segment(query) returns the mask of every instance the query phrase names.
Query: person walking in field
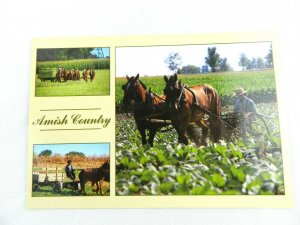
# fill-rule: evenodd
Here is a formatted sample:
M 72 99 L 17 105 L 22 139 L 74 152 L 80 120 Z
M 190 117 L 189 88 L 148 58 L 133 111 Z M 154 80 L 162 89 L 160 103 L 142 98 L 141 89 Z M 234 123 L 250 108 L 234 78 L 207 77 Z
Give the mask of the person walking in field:
M 251 124 L 255 121 L 255 116 L 252 114 L 255 113 L 256 115 L 257 111 L 256 104 L 255 105 L 254 101 L 246 96 L 247 91 L 246 91 L 241 87 L 235 90 L 235 95 L 236 99 L 234 103 L 234 112 L 238 113 L 239 114 L 239 118 L 240 124 L 242 130 L 242 134 L 245 138 L 246 132 L 250 133 L 254 133 L 253 132 Z
M 74 184 L 75 178 L 75 170 L 72 165 L 72 161 L 70 160 L 68 160 L 67 163 L 66 167 L 65 165 L 65 170 L 67 177 L 71 179 L 73 182 Z

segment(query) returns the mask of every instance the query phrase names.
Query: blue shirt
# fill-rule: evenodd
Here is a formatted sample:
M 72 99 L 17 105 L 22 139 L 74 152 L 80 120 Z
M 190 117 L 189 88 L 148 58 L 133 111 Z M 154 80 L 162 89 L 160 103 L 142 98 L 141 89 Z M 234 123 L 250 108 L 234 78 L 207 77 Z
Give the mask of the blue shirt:
M 250 99 L 245 96 L 246 97 L 240 98 L 239 98 L 235 101 L 234 106 L 234 111 L 237 112 L 243 113 L 252 112 L 257 112 L 257 109 L 255 104 L 253 100 Z

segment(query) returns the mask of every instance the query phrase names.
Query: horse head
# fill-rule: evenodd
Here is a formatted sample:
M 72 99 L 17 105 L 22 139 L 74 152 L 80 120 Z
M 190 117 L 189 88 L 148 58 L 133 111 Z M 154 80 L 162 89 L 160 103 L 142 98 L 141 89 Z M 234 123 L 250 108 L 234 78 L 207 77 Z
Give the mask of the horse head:
M 137 76 L 128 77 L 126 74 L 127 82 L 122 86 L 123 92 L 124 90 L 123 105 L 127 108 L 128 104 L 129 106 L 131 101 L 143 101 L 147 90 L 146 91 L 146 87 L 139 79 L 139 74 L 135 75 Z M 143 93 L 141 93 L 141 90 L 143 90 Z
M 110 179 L 110 163 L 108 159 L 104 164 L 101 165 L 99 169 L 100 169 L 101 176 L 105 179 L 103 180 L 109 181 Z
M 166 97 L 166 101 L 167 109 L 168 111 L 176 110 L 178 109 L 180 105 L 179 104 L 181 100 L 183 89 L 184 87 L 180 79 L 178 82 L 178 78 L 176 73 L 175 75 L 173 75 L 169 78 L 166 76 L 164 76 L 164 78 L 166 85 L 164 89 L 164 93 Z

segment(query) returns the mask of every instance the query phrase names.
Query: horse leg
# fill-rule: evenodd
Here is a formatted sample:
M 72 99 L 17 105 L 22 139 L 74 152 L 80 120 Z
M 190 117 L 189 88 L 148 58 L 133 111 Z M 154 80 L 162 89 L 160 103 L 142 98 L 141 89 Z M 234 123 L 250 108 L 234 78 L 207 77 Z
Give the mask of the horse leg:
M 143 145 L 147 144 L 146 136 L 146 132 L 144 127 L 142 126 L 137 126 L 137 128 L 139 132 L 141 135 L 142 139 L 142 143 Z
M 149 137 L 148 142 L 151 147 L 153 147 L 154 138 L 157 131 L 157 129 L 150 129 L 149 132 Z
M 190 138 L 193 139 L 196 145 L 196 146 L 200 146 L 201 145 L 200 141 L 199 132 L 198 134 L 197 129 L 200 129 L 193 126 L 194 125 L 189 125 L 187 129 L 187 133 Z
M 210 127 L 211 131 L 214 141 L 214 142 L 218 142 L 220 140 L 221 134 L 221 124 L 218 118 L 211 118 L 210 121 Z
M 201 140 L 200 145 L 202 145 L 206 146 L 207 144 L 206 139 L 208 135 L 208 126 L 201 120 L 199 121 L 197 121 L 196 124 L 201 127 L 202 131 L 202 136 Z
M 99 191 L 99 186 L 97 181 L 95 182 L 96 184 L 97 189 L 96 187 L 96 192 L 98 195 Z
M 187 145 L 188 145 L 188 139 L 186 135 L 187 129 L 189 124 L 188 123 L 184 124 L 185 123 L 181 124 L 182 125 L 178 127 L 178 140 L 179 142 L 184 144 Z
M 86 195 L 85 190 L 85 182 L 84 181 L 80 181 L 81 191 L 83 195 Z
M 99 182 L 99 184 L 100 194 L 103 195 L 102 189 L 102 185 L 104 181 L 102 178 Z

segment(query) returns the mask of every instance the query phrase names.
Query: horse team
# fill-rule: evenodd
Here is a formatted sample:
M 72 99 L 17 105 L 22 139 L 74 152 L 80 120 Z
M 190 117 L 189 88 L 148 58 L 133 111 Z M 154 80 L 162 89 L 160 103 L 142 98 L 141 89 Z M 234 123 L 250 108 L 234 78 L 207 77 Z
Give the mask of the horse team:
M 55 78 L 57 82 L 65 82 L 69 80 L 80 80 L 81 76 L 80 75 L 80 71 L 77 69 L 65 70 L 67 69 L 62 68 L 58 68 Z M 87 82 L 89 78 L 91 82 L 94 80 L 95 76 L 95 71 L 92 69 L 84 69 L 82 73 L 82 78 Z
M 176 74 L 170 77 L 164 76 L 165 86 L 163 96 L 159 96 L 147 89 L 139 78 L 139 74 L 131 77 L 127 77 L 127 81 L 122 87 L 124 92 L 123 103 L 126 111 L 133 101 L 132 113 L 134 117 L 137 126 L 142 138 L 142 144 L 148 144 L 152 147 L 155 134 L 163 127 L 170 125 L 163 121 L 170 120 L 172 125 L 178 133 L 178 141 L 184 144 L 188 144 L 188 137 L 194 140 L 197 146 L 207 145 L 206 140 L 210 131 L 213 141 L 216 142 L 220 141 L 222 127 L 221 114 L 221 99 L 216 90 L 209 85 L 205 84 L 189 87 L 185 86 L 178 78 Z M 197 130 L 202 129 L 202 136 L 200 139 Z M 146 129 L 150 133 L 147 141 L 146 134 Z

